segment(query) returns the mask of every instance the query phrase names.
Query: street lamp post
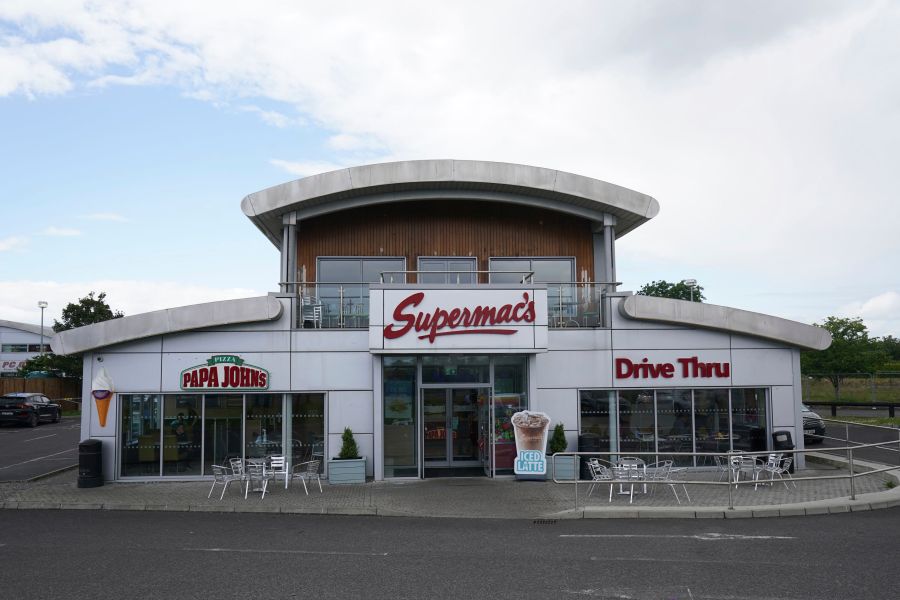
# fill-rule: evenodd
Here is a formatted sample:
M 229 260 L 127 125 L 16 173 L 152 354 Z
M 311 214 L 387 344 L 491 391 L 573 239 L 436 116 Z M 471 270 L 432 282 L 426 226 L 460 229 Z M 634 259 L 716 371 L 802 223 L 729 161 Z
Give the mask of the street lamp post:
M 681 282 L 686 285 L 690 288 L 690 301 L 693 302 L 693 295 L 694 289 L 697 285 L 697 279 L 685 279 Z
M 41 323 L 40 327 L 41 333 L 41 350 L 40 354 L 43 358 L 44 354 L 44 310 L 48 307 L 48 303 L 42 300 L 38 302 L 38 306 L 41 310 Z

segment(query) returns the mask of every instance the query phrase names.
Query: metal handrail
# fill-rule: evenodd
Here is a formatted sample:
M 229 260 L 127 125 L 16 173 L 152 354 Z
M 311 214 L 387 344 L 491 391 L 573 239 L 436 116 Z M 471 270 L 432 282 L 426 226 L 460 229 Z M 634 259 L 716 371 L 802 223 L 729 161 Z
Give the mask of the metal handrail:
M 520 281 L 521 284 L 525 284 L 527 280 L 532 279 L 527 283 L 533 283 L 534 271 L 508 271 L 486 270 L 403 270 L 399 271 L 382 271 L 380 274 L 381 283 L 384 283 L 384 274 L 416 274 L 418 278 L 418 274 L 524 274 Z
M 558 452 L 550 457 L 553 468 L 553 483 L 565 485 L 574 485 L 575 493 L 575 508 L 578 509 L 578 484 L 596 484 L 594 480 L 580 479 L 580 471 L 576 469 L 576 478 L 572 480 L 559 480 L 556 476 L 557 457 L 607 457 L 612 458 L 626 456 L 676 457 L 680 456 L 689 457 L 726 457 L 745 456 L 761 457 L 776 453 L 798 455 L 817 451 L 805 449 L 786 449 L 746 452 L 737 451 L 721 452 L 663 452 L 655 451 L 575 452 Z M 794 481 L 814 481 L 848 479 L 850 484 L 850 500 L 856 500 L 855 478 L 900 469 L 900 465 L 871 469 L 856 474 L 853 456 L 854 450 L 897 444 L 896 440 L 828 449 L 848 452 L 849 474 L 826 475 L 811 477 L 790 477 Z M 674 481 L 678 486 L 682 484 L 716 486 L 728 485 L 729 494 L 728 509 L 734 510 L 733 486 L 757 484 L 758 482 L 750 480 L 742 481 L 733 479 L 733 472 L 729 468 L 727 480 L 715 481 L 681 479 L 670 481 L 661 481 L 647 480 L 640 483 L 652 485 L 667 485 Z M 603 480 L 603 485 L 630 484 L 633 480 Z M 696 471 L 708 471 L 704 467 L 685 467 Z

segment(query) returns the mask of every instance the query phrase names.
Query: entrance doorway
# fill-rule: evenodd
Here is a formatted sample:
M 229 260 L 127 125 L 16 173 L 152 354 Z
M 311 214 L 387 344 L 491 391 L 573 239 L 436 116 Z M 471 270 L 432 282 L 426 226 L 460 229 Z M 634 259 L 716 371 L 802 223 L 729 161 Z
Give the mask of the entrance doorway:
M 424 388 L 422 392 L 423 442 L 423 464 L 425 477 L 442 476 L 468 476 L 484 474 L 479 446 L 480 421 L 481 417 L 480 405 L 484 406 L 484 400 L 489 390 L 482 388 Z

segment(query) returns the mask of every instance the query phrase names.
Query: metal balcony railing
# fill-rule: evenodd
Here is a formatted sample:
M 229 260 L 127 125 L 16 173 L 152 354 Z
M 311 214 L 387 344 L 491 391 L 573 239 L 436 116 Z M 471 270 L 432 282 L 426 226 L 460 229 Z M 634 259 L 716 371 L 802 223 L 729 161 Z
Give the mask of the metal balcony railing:
M 367 328 L 369 324 L 369 282 L 317 282 L 317 283 L 294 283 L 300 300 L 296 323 L 296 328 L 339 329 Z M 548 324 L 550 328 L 590 328 L 603 327 L 603 301 L 606 290 L 615 288 L 616 282 L 541 282 L 548 290 Z M 477 272 L 436 271 L 420 272 L 405 271 L 382 273 L 383 282 L 403 281 L 409 273 L 417 273 L 420 284 L 436 283 L 466 287 L 478 287 Z M 522 278 L 515 283 L 532 283 L 533 273 L 515 273 Z M 505 275 L 509 277 L 511 273 L 493 271 L 490 275 Z M 434 281 L 434 277 L 443 277 L 443 281 Z

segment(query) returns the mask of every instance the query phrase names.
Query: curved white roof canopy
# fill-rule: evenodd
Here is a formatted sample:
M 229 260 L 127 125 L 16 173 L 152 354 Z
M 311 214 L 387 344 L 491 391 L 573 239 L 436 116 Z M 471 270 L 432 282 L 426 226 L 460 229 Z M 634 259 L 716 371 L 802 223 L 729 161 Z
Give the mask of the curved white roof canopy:
M 316 175 L 281 184 L 246 196 L 241 203 L 242 210 L 279 250 L 282 243 L 282 216 L 295 211 L 298 219 L 305 219 L 342 210 L 381 203 L 416 200 L 483 200 L 536 206 L 568 213 L 594 220 L 602 220 L 604 214 L 616 216 L 616 237 L 620 237 L 658 214 L 660 204 L 650 196 L 599 180 L 555 170 L 517 164 L 463 160 L 419 160 L 376 164 L 348 168 Z
M 769 315 L 722 306 L 703 303 L 639 295 L 626 297 L 619 305 L 619 311 L 625 318 L 669 323 L 679 325 L 712 329 L 758 337 L 772 340 L 807 350 L 823 350 L 831 346 L 832 338 L 827 329 Z
M 41 335 L 41 326 L 18 322 L 5 320 L 0 319 L 0 327 L 4 327 Z M 48 326 L 44 326 L 43 331 L 43 335 L 47 337 L 53 336 L 54 330 Z
M 220 301 L 167 309 L 114 319 L 57 333 L 50 341 L 52 350 L 57 354 L 73 354 L 145 338 L 191 330 L 235 324 L 278 319 L 284 310 L 281 302 L 271 296 L 249 298 Z

